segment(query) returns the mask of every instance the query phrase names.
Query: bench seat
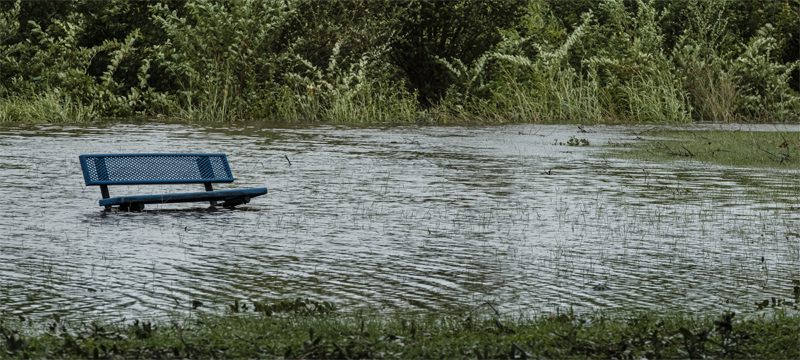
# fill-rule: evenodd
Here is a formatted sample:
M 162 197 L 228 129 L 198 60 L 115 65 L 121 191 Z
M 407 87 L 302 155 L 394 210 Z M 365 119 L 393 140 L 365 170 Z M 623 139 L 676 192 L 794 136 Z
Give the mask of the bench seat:
M 243 189 L 219 190 L 200 192 L 171 193 L 165 194 L 135 195 L 113 197 L 99 200 L 99 206 L 114 206 L 118 205 L 122 206 L 144 204 L 169 203 L 211 201 L 222 201 L 231 204 L 241 204 L 248 203 L 250 198 L 262 195 L 267 194 L 268 188 L 247 188 Z

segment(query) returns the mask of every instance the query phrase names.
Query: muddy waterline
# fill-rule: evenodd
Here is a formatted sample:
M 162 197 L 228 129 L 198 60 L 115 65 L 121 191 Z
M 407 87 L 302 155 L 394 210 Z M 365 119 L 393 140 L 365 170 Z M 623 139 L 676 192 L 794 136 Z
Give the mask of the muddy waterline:
M 606 157 L 598 145 L 634 139 L 625 128 L 598 127 L 585 134 L 574 126 L 443 127 L 376 129 L 210 129 L 173 125 L 116 125 L 105 128 L 42 127 L 0 131 L 0 312 L 44 317 L 55 313 L 73 317 L 143 318 L 191 311 L 193 299 L 201 301 L 206 308 L 221 309 L 234 300 L 270 300 L 301 297 L 332 302 L 341 308 L 434 309 L 474 306 L 491 300 L 503 311 L 533 313 L 571 307 L 578 311 L 598 309 L 675 309 L 689 311 L 755 311 L 754 303 L 771 297 L 791 298 L 792 280 L 800 278 L 800 187 L 796 172 L 764 169 L 734 169 L 694 163 L 652 164 Z M 238 181 L 230 187 L 267 186 L 271 192 L 236 210 L 207 211 L 205 204 L 149 205 L 144 213 L 104 213 L 97 204 L 100 189 L 84 186 L 77 155 L 96 152 L 226 152 Z M 196 186 L 111 187 L 112 195 L 198 190 Z M 560 145 L 572 137 L 588 139 L 589 147 Z

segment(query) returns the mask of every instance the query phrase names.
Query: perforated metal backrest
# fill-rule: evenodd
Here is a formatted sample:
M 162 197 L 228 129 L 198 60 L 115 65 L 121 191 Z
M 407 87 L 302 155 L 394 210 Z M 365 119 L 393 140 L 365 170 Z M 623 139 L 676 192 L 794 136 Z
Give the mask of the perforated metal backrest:
M 205 183 L 217 183 L 234 181 L 226 156 L 222 154 L 87 154 L 79 156 L 86 185 L 127 185 L 152 184 Z

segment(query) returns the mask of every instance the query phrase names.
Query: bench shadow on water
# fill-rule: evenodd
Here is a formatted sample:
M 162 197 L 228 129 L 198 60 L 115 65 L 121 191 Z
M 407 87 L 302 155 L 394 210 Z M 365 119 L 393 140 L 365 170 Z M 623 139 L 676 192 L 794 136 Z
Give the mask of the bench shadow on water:
M 572 126 L 517 126 L 480 128 L 338 129 L 334 128 L 205 130 L 177 125 L 117 125 L 107 128 L 37 128 L 0 130 L 0 222 L 0 311 L 11 314 L 124 317 L 156 317 L 191 311 L 194 299 L 215 310 L 232 302 L 305 297 L 347 308 L 360 307 L 430 309 L 472 306 L 491 300 L 503 311 L 538 312 L 572 307 L 579 311 L 602 309 L 755 310 L 754 304 L 766 298 L 790 298 L 794 280 L 800 279 L 800 189 L 794 171 L 735 169 L 691 163 L 651 164 L 605 157 L 596 145 L 633 139 L 623 128 L 596 128 L 584 134 Z M 239 186 L 268 186 L 270 193 L 234 210 L 211 210 L 199 204 L 149 205 L 142 213 L 103 212 L 97 204 L 99 190 L 84 186 L 77 159 L 82 152 L 172 152 L 227 152 Z M 111 190 L 116 195 L 199 190 L 195 187 L 134 187 Z M 586 138 L 592 146 L 569 146 L 564 143 L 574 137 Z

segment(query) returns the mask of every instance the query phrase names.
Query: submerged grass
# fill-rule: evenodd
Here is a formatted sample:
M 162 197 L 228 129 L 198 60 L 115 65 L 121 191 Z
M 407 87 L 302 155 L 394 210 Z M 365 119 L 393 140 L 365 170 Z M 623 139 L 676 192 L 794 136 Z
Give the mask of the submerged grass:
M 19 323 L 0 322 L 0 357 L 21 358 L 251 358 L 279 357 L 298 358 L 627 358 L 800 358 L 800 317 L 780 310 L 765 315 L 743 318 L 732 313 L 711 316 L 634 314 L 613 316 L 598 314 L 581 316 L 570 313 L 532 318 L 505 318 L 471 312 L 447 314 L 401 314 L 385 315 L 374 313 L 339 314 L 335 313 L 284 313 L 279 315 L 262 312 L 254 316 L 228 315 L 202 315 L 168 323 L 133 322 L 125 325 L 103 325 L 96 323 L 74 327 L 55 319 L 44 332 L 29 335 Z
M 766 167 L 793 169 L 800 168 L 800 132 L 744 131 L 702 130 L 667 130 L 661 129 L 647 131 L 639 134 L 643 140 L 632 144 L 615 145 L 614 154 L 629 158 L 652 161 L 687 160 L 731 166 Z

